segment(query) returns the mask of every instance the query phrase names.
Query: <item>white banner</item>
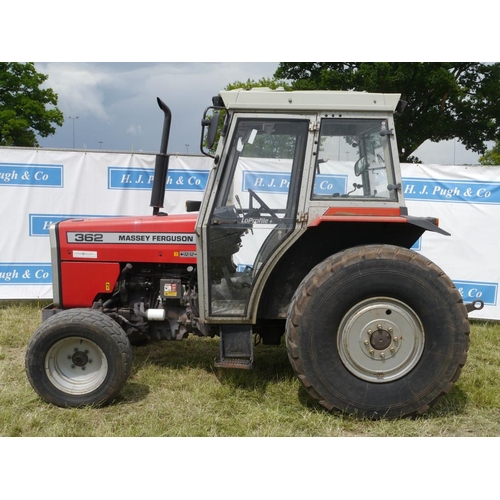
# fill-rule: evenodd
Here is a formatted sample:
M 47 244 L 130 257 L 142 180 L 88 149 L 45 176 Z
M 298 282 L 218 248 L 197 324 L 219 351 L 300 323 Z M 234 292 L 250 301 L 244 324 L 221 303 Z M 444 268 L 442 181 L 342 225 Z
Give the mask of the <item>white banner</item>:
M 149 154 L 8 148 L 0 148 L 0 198 L 2 205 L 0 249 L 0 299 L 50 299 L 52 295 L 50 253 L 48 230 L 49 224 L 66 218 L 147 215 L 152 213 L 150 202 L 155 155 Z M 410 215 L 439 218 L 441 227 L 452 234 L 448 237 L 426 231 L 413 248 L 438 264 L 451 278 L 467 303 L 481 298 L 485 304 L 484 310 L 471 313 L 471 317 L 500 320 L 498 293 L 500 274 L 496 251 L 500 242 L 500 167 L 478 167 L 402 164 L 403 190 Z M 194 156 L 172 156 L 170 160 L 164 211 L 168 213 L 184 213 L 186 200 L 201 200 L 212 162 L 211 158 Z M 248 192 L 243 188 L 246 176 L 242 175 L 241 203 L 248 205 Z M 253 163 L 249 161 L 242 168 L 242 173 L 251 170 Z M 278 185 L 274 196 L 280 197 Z M 283 164 L 284 174 L 289 167 Z
M 414 248 L 441 267 L 451 278 L 462 295 L 465 302 L 472 302 L 479 299 L 485 302 L 483 310 L 471 313 L 469 317 L 500 320 L 500 307 L 498 303 L 498 291 L 500 280 L 500 268 L 497 251 L 500 241 L 500 167 L 460 166 L 449 166 L 414 164 L 403 164 L 402 168 L 403 180 L 403 190 L 410 215 L 439 217 L 440 227 L 452 235 L 444 236 L 430 232 L 425 232 Z
M 2 207 L 0 249 L 0 299 L 52 299 L 52 276 L 48 230 L 50 224 L 67 218 L 102 217 L 152 214 L 150 203 L 155 161 L 155 154 L 114 153 L 102 151 L 82 152 L 59 150 L 0 148 L 0 196 Z M 185 200 L 202 200 L 212 160 L 206 157 L 186 156 L 171 156 L 169 164 L 168 186 L 163 211 L 169 213 L 185 212 Z

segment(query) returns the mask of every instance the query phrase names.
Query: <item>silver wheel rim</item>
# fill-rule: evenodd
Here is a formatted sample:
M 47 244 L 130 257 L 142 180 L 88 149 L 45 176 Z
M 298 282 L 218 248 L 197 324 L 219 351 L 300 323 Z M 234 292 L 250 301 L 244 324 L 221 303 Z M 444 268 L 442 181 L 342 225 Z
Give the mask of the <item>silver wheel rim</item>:
M 108 365 L 106 357 L 99 346 L 86 338 L 78 337 L 69 337 L 55 343 L 48 351 L 45 360 L 45 371 L 50 382 L 59 390 L 68 394 L 77 395 L 87 394 L 98 388 L 104 381 L 108 372 Z
M 395 299 L 383 297 L 377 297 L 360 302 L 345 315 L 340 325 L 337 338 L 337 345 L 340 358 L 347 369 L 358 378 L 371 382 L 380 383 L 394 381 L 408 374 L 420 360 L 425 345 L 425 335 L 423 327 L 418 317 L 412 309 L 405 304 Z

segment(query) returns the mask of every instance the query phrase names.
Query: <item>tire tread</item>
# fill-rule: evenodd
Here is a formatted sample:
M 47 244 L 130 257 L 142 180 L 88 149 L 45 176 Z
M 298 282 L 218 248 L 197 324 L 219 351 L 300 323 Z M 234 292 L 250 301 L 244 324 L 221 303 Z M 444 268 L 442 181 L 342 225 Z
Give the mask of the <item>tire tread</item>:
M 320 396 L 309 379 L 304 368 L 300 353 L 301 336 L 303 335 L 300 324 L 300 319 L 306 311 L 309 299 L 321 286 L 334 275 L 349 266 L 354 266 L 361 262 L 373 259 L 384 259 L 390 261 L 402 261 L 410 263 L 429 273 L 433 274 L 444 286 L 446 290 L 446 299 L 450 306 L 456 308 L 460 313 L 457 318 L 455 328 L 460 331 L 461 341 L 464 347 L 463 352 L 457 354 L 455 370 L 444 390 L 430 403 L 425 402 L 408 413 L 396 416 L 408 416 L 424 414 L 441 397 L 449 392 L 459 377 L 462 369 L 466 362 L 470 341 L 470 328 L 466 309 L 461 296 L 451 280 L 436 264 L 417 253 L 405 248 L 389 245 L 367 245 L 349 249 L 328 258 L 319 264 L 306 276 L 297 289 L 292 299 L 286 324 L 286 344 L 291 365 L 307 393 L 329 411 L 337 409 L 344 411 Z M 362 414 L 371 418 L 380 418 L 375 414 Z

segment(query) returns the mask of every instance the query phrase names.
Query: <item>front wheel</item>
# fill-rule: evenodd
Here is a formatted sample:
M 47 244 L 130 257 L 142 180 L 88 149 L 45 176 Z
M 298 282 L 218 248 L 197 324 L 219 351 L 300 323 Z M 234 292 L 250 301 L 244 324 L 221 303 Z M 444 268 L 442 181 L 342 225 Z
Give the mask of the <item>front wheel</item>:
M 469 326 L 466 309 L 460 295 L 449 278 L 434 264 L 412 250 L 386 245 L 371 245 L 350 249 L 333 256 L 316 266 L 302 282 L 292 300 L 286 327 L 288 356 L 294 369 L 309 395 L 329 410 L 337 410 L 370 418 L 393 418 L 423 413 L 444 394 L 448 393 L 457 379 L 466 360 L 469 343 Z
M 61 407 L 77 407 L 89 405 L 101 406 L 111 401 L 123 387 L 130 373 L 131 365 L 131 349 L 129 341 L 124 331 L 115 321 L 99 311 L 87 309 L 71 309 L 56 314 L 43 323 L 33 336 L 28 345 L 25 360 L 27 376 L 33 388 L 45 401 Z

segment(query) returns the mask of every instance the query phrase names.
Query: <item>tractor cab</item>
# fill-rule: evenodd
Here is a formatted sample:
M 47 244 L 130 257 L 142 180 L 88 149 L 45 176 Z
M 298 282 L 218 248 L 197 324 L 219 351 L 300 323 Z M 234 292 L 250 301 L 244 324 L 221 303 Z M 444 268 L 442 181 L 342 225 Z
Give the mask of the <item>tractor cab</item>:
M 263 292 L 270 274 L 282 255 L 296 243 L 315 220 L 330 210 L 348 210 L 364 208 L 368 211 L 391 207 L 398 216 L 403 203 L 400 190 L 401 178 L 393 163 L 397 153 L 394 141 L 392 114 L 399 100 L 397 95 L 376 95 L 362 111 L 351 92 L 283 92 L 266 89 L 221 92 L 221 98 L 227 108 L 223 134 L 215 155 L 215 165 L 207 187 L 207 194 L 197 223 L 200 288 L 202 306 L 200 312 L 205 322 L 219 322 L 223 317 L 242 323 L 255 323 L 259 299 Z M 332 242 L 316 240 L 312 245 L 329 247 Z M 287 280 L 287 275 L 282 275 L 282 282 Z M 315 102 L 311 107 L 311 96 Z

